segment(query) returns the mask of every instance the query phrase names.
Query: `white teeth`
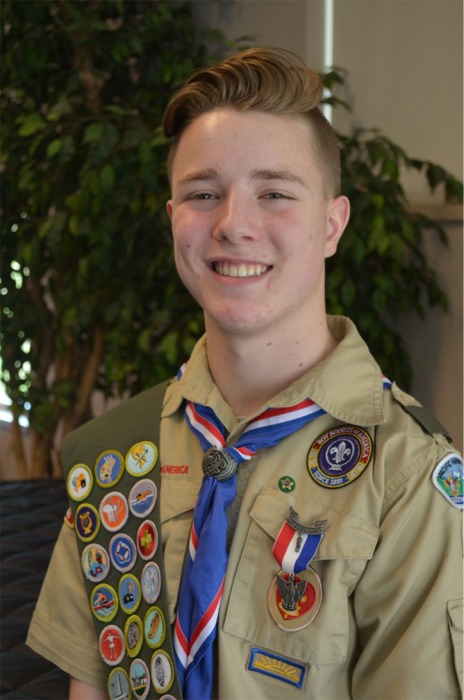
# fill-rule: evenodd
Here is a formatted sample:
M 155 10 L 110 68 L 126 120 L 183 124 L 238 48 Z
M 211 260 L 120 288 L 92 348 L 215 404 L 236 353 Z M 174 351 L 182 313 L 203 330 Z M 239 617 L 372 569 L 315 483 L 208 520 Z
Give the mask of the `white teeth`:
M 243 277 L 258 276 L 264 273 L 268 269 L 267 266 L 259 264 L 244 264 L 246 263 L 235 264 L 224 262 L 222 263 L 217 263 L 213 266 L 216 272 L 223 276 L 236 277 Z

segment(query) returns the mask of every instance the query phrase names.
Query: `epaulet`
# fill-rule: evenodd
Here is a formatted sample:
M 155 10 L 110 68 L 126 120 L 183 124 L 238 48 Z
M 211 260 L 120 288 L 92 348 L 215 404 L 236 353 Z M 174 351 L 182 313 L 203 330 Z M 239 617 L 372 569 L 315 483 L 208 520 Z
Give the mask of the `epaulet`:
M 403 391 L 394 383 L 391 390 L 393 398 L 400 404 L 404 411 L 410 415 L 425 431 L 431 435 L 444 435 L 449 442 L 452 442 L 452 438 L 444 427 L 429 410 L 420 404 L 412 397 Z

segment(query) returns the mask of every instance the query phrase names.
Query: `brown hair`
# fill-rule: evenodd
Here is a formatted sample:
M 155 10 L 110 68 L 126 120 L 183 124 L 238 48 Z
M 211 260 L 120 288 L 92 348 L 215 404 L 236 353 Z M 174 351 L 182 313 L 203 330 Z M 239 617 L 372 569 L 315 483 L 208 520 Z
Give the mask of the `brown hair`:
M 182 134 L 189 124 L 203 114 L 218 108 L 230 107 L 240 110 L 254 110 L 303 117 L 311 127 L 316 154 L 320 161 L 326 180 L 326 191 L 332 196 L 339 194 L 340 186 L 340 151 L 337 136 L 319 108 L 322 95 L 322 81 L 318 74 L 307 67 L 299 57 L 286 49 L 256 48 L 241 52 L 215 65 L 203 68 L 195 72 L 169 103 L 164 116 L 163 127 L 165 136 L 173 139 L 168 164 L 170 173 L 175 152 Z

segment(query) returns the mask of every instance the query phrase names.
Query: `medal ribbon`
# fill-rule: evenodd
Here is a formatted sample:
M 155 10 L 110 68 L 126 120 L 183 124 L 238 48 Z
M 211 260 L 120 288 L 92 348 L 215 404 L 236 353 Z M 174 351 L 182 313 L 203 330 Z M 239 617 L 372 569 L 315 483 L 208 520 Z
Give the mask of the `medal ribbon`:
M 221 481 L 211 476 L 204 476 L 195 506 L 187 556 L 180 588 L 178 611 L 174 634 L 174 645 L 179 676 L 183 687 L 183 697 L 188 700 L 200 698 L 204 700 L 211 697 L 213 678 L 213 647 L 227 564 L 226 536 L 228 523 L 226 509 L 236 495 L 236 472 L 229 480 Z M 189 402 L 185 409 L 185 419 L 205 451 L 212 447 L 220 448 L 238 463 L 251 459 L 258 450 L 275 445 L 310 421 L 324 414 L 324 410 L 312 401 L 307 399 L 295 405 L 278 409 L 270 408 L 259 415 L 249 424 L 234 446 L 226 447 L 226 428 L 210 408 Z
M 316 553 L 323 536 L 322 532 L 315 534 L 308 534 L 300 533 L 285 521 L 275 541 L 273 549 L 273 554 L 280 566 L 282 570 L 288 573 L 296 574 L 306 569 Z

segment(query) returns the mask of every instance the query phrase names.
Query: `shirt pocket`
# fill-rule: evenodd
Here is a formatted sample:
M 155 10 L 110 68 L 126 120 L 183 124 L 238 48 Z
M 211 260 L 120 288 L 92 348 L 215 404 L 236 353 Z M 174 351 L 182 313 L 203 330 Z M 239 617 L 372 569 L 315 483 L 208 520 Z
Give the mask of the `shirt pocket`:
M 165 578 L 168 594 L 170 619 L 172 623 L 175 618 L 175 609 L 184 562 L 194 509 L 201 480 L 175 476 L 163 475 L 161 479 L 161 503 L 160 508 L 161 530 L 164 558 Z
M 355 514 L 335 509 L 333 496 L 325 502 L 299 499 L 271 489 L 264 489 L 258 496 L 250 513 L 251 521 L 243 550 L 230 586 L 230 594 L 223 624 L 224 631 L 262 647 L 278 652 L 284 649 L 287 656 L 314 664 L 343 663 L 347 657 L 349 638 L 349 597 L 373 554 L 379 535 L 379 530 Z M 310 564 L 320 577 L 322 585 L 322 602 L 318 614 L 309 625 L 298 631 L 281 630 L 271 617 L 267 602 L 269 589 L 280 567 L 272 555 L 273 544 L 289 511 L 290 505 L 298 512 L 301 524 L 312 525 L 315 520 L 328 520 L 318 552 Z

